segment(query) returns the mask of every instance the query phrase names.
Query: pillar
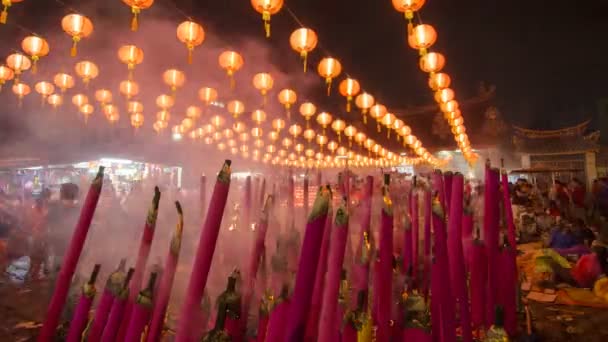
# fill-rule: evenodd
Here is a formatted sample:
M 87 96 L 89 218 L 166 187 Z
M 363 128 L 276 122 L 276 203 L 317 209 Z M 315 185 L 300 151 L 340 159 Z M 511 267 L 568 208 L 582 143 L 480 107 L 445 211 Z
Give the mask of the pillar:
M 585 152 L 585 173 L 587 184 L 587 189 L 591 189 L 591 188 L 593 184 L 593 180 L 597 179 L 596 153 L 595 151 Z

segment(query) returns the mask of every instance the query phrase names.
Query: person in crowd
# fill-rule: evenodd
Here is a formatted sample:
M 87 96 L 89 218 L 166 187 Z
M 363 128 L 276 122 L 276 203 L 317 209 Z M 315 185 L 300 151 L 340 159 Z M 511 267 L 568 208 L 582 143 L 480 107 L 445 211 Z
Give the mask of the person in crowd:
M 581 256 L 573 268 L 566 268 L 554 261 L 551 262 L 551 267 L 553 270 L 556 283 L 564 283 L 583 288 L 591 288 L 599 277 L 603 274 L 608 274 L 608 251 L 606 248 L 606 244 L 600 240 L 595 240 L 591 246 L 592 253 Z
M 578 239 L 574 232 L 570 223 L 563 220 L 561 220 L 558 225 L 552 229 L 548 246 L 555 249 L 567 249 L 573 247 L 579 243 Z
M 30 237 L 30 249 L 31 267 L 30 278 L 34 280 L 38 279 L 44 276 L 44 267 L 46 255 L 47 237 L 47 222 L 48 212 L 46 195 L 43 192 L 42 196 L 36 199 L 28 215 L 28 222 Z
M 48 241 L 50 252 L 55 258 L 54 263 L 51 267 L 60 265 L 65 252 L 70 242 L 71 237 L 79 216 L 79 208 L 78 204 L 79 188 L 76 184 L 70 183 L 61 184 L 60 191 L 60 200 L 49 205 L 48 218 Z

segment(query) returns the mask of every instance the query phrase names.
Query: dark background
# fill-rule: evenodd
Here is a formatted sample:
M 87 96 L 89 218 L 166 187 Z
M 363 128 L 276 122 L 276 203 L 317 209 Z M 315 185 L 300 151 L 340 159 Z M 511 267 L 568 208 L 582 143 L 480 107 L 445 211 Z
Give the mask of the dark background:
M 428 0 L 416 20 L 433 25 L 438 33 L 438 40 L 433 49 L 447 56 L 446 72 L 452 76 L 454 89 L 461 101 L 476 95 L 478 86 L 481 81 L 497 86 L 497 103 L 506 121 L 520 126 L 544 129 L 558 128 L 594 118 L 594 127 L 602 126 L 602 120 L 598 120 L 598 101 L 605 97 L 608 72 L 606 61 L 608 26 L 605 16 L 608 11 L 608 0 L 552 1 L 461 0 Z M 418 69 L 418 53 L 406 44 L 406 25 L 402 15 L 394 10 L 390 0 L 287 0 L 285 9 L 272 18 L 273 37 L 264 40 L 260 15 L 252 9 L 249 0 L 194 1 L 190 0 L 157 0 L 152 9 L 142 14 L 142 21 L 154 16 L 173 20 L 177 23 L 189 16 L 203 23 L 207 31 L 219 36 L 230 45 L 253 39 L 272 47 L 269 59 L 284 73 L 300 72 L 299 60 L 289 46 L 288 37 L 299 25 L 296 20 L 316 30 L 320 39 L 320 45 L 310 58 L 311 65 L 329 54 L 341 60 L 345 72 L 361 81 L 363 87 L 390 108 L 400 109 L 432 103 L 432 94 L 427 85 L 427 76 Z M 28 32 L 60 31 L 58 24 L 61 17 L 74 9 L 86 13 L 92 1 L 29 0 L 12 5 L 9 15 L 9 24 L 0 27 L 0 53 L 8 55 Z M 106 3 L 94 2 L 96 9 L 92 17 L 94 23 L 98 17 L 127 26 L 131 11 L 119 0 Z M 11 118 L 0 115 L 0 130 L 14 134 L 17 126 Z M 323 86 L 317 86 L 319 95 L 323 94 Z

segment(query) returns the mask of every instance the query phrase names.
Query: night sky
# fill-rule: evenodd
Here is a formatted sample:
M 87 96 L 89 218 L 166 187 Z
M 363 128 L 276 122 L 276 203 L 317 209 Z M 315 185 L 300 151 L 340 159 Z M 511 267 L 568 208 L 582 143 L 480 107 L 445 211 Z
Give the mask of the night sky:
M 438 40 L 433 49 L 447 56 L 446 72 L 451 75 L 458 98 L 462 100 L 475 95 L 480 81 L 496 85 L 498 105 L 506 120 L 514 124 L 538 128 L 557 128 L 597 116 L 596 101 L 607 96 L 605 80 L 608 76 L 606 49 L 608 0 L 569 1 L 548 1 L 428 0 L 420 14 L 422 21 L 434 25 L 438 32 Z M 394 10 L 390 0 L 286 0 L 286 4 L 302 23 L 315 29 L 319 35 L 321 47 L 311 56 L 312 64 L 327 54 L 339 58 L 349 75 L 360 80 L 365 89 L 391 108 L 405 108 L 432 102 L 432 95 L 427 86 L 427 78 L 418 68 L 418 55 L 406 42 L 406 25 L 402 15 Z M 291 73 L 298 60 L 288 43 L 289 34 L 299 26 L 286 8 L 273 18 L 273 37 L 269 40 L 264 39 L 260 16 L 251 7 L 249 0 L 194 1 L 190 0 L 157 0 L 149 15 L 160 15 L 180 22 L 187 13 L 202 22 L 209 31 L 228 41 L 254 38 L 273 47 L 271 58 L 273 63 Z M 56 0 L 42 1 L 28 0 L 11 7 L 10 19 L 32 28 L 58 23 L 70 5 L 77 9 L 87 3 L 74 0 L 58 1 L 68 5 L 62 7 Z M 0 36 L 4 41 L 11 39 L 1 51 L 6 54 L 24 35 L 14 28 L 7 28 Z M 128 22 L 129 9 L 104 14 Z

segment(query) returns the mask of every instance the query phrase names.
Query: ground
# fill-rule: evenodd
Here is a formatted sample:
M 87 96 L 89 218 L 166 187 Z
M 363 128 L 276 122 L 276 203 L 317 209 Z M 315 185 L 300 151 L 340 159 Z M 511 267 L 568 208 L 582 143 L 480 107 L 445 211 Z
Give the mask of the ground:
M 534 330 L 542 342 L 562 342 L 569 341 L 602 342 L 608 341 L 608 310 L 582 307 L 558 305 L 549 305 L 531 302 L 530 307 L 532 313 Z M 48 281 L 40 281 L 16 287 L 3 277 L 0 281 L 0 341 L 13 342 L 21 342 L 34 341 L 40 323 L 44 315 L 51 288 Z

